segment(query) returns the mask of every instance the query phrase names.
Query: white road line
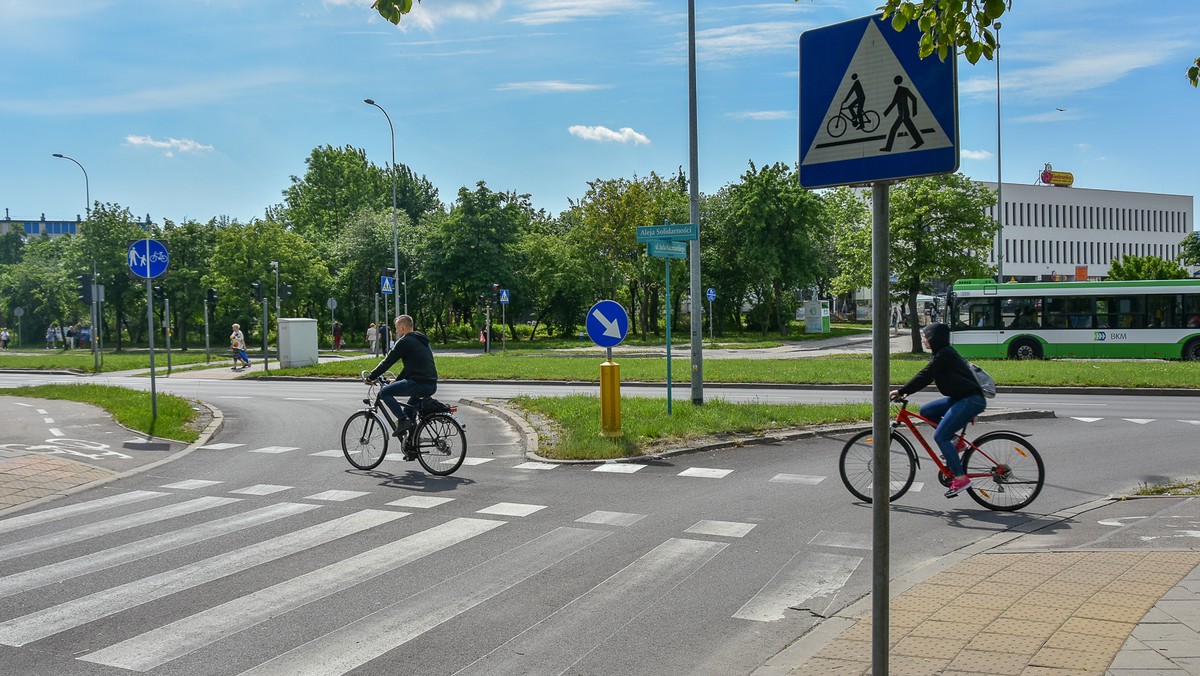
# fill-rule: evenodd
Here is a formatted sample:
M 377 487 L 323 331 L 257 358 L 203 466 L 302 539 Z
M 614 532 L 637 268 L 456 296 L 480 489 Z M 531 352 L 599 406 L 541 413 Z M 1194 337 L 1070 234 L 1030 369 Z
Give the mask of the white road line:
M 240 447 L 246 445 L 239 443 L 216 443 L 199 447 L 199 450 L 225 450 Z
M 1194 425 L 1200 425 L 1200 420 L 1179 420 L 1178 422 Z
M 0 521 L 0 533 L 9 532 L 35 525 L 39 525 L 84 513 L 89 513 L 124 505 L 138 502 L 148 499 L 170 495 L 169 493 L 157 491 L 133 491 L 107 497 L 66 506 L 14 517 Z
M 96 593 L 0 623 L 0 644 L 18 647 L 107 616 L 293 554 L 309 549 L 399 518 L 405 514 L 378 510 L 364 510 L 265 541 Z
M 548 470 L 553 470 L 558 466 L 557 464 L 531 461 L 515 465 L 514 469 Z
M 477 511 L 477 513 L 516 517 L 523 517 L 532 514 L 545 508 L 547 506 L 541 505 L 505 502 L 501 502 Z
M 294 514 L 321 508 L 317 505 L 290 503 L 278 503 L 266 507 L 136 541 L 91 554 L 70 559 L 0 578 L 0 597 L 64 581 L 79 576 L 125 564 L 158 554 L 276 520 Z
M 576 520 L 576 522 L 597 524 L 602 525 L 629 526 L 646 517 L 646 515 L 640 514 L 603 511 L 595 511 Z
M 1090 423 L 1100 421 L 1104 418 L 1094 417 L 1079 417 L 1071 416 L 1072 419 L 1086 423 Z
M 807 544 L 834 547 L 871 550 L 872 546 L 872 534 L 829 531 L 821 530 Z
M 756 524 L 748 523 L 706 520 L 701 520 L 683 532 L 695 534 L 742 538 L 750 532 Z
M 415 561 L 503 525 L 502 521 L 460 518 L 412 535 L 209 609 L 79 658 L 85 661 L 138 671 L 147 671 L 238 632 L 389 572 Z
M 722 478 L 733 472 L 733 470 L 695 467 L 680 472 L 677 476 L 708 478 Z
M 476 466 L 490 462 L 495 458 L 486 458 L 468 457 L 463 459 L 463 466 Z
M 340 676 L 409 641 L 521 583 L 609 535 L 607 531 L 561 527 L 477 566 L 436 586 L 402 600 L 303 645 L 245 672 L 241 676 L 263 676 L 304 674 L 308 676 Z
M 185 490 L 193 490 L 223 483 L 222 481 L 193 479 L 194 480 L 184 480 L 161 486 L 159 488 L 167 488 Z
M 230 493 L 237 494 L 242 494 L 260 496 L 264 496 L 291 489 L 291 486 L 262 484 L 258 484 L 244 488 L 230 491 Z
M 248 452 L 255 453 L 277 454 L 289 452 L 295 450 L 299 450 L 299 447 L 269 446 L 251 450 Z
M 427 509 L 453 501 L 455 498 L 448 498 L 429 496 L 410 496 L 405 498 L 386 503 L 387 506 L 393 506 L 409 508 Z
M 309 454 L 310 456 L 325 457 L 341 457 L 344 455 L 342 449 L 332 449 Z
M 49 428 L 49 432 L 56 437 L 60 437 L 65 436 L 61 430 L 57 428 Z
M 37 413 L 44 416 L 48 415 L 48 411 L 45 409 L 39 408 L 38 410 L 37 408 Z
M 646 467 L 648 465 L 636 463 L 623 463 L 608 462 L 599 465 L 591 471 L 595 472 L 624 473 L 634 473 Z
M 345 490 L 330 490 L 304 497 L 303 499 L 342 502 L 371 494 L 369 492 Z
M 1126 418 L 1122 420 L 1138 424 L 1144 425 L 1155 421 L 1155 419 L 1132 419 Z
M 45 417 L 44 419 L 44 423 L 47 424 L 52 424 L 56 421 L 51 417 Z
M 784 619 L 786 610 L 797 606 L 810 598 L 829 595 L 841 589 L 862 560 L 857 557 L 816 552 L 812 553 L 798 553 L 751 599 L 732 617 L 739 619 L 766 622 Z
M 43 535 L 5 546 L 0 552 L 0 562 L 53 548 L 173 518 L 206 510 L 240 501 L 238 498 L 218 497 L 202 497 L 175 504 L 143 511 L 61 531 L 51 531 Z
M 827 477 L 823 476 L 790 474 L 777 474 L 768 482 L 790 483 L 794 484 L 817 485 Z
M 577 662 L 624 627 L 645 609 L 657 603 L 711 560 L 728 545 L 724 543 L 672 538 L 641 557 L 573 601 L 457 673 L 456 676 L 489 676 L 493 674 L 522 674 L 526 676 L 548 676 L 569 673 Z
M 31 408 L 35 406 L 33 405 L 21 402 L 12 402 L 16 405 L 24 407 L 29 407 Z

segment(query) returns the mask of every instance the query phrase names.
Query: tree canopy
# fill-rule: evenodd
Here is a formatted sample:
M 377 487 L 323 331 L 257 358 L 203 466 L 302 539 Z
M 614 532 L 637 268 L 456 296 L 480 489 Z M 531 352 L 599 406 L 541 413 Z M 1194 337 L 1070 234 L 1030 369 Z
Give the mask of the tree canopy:
M 1181 279 L 1190 277 L 1188 273 L 1178 262 L 1169 261 L 1157 256 L 1124 256 L 1113 260 L 1110 266 L 1109 278 L 1116 281 L 1133 280 L 1150 280 Z

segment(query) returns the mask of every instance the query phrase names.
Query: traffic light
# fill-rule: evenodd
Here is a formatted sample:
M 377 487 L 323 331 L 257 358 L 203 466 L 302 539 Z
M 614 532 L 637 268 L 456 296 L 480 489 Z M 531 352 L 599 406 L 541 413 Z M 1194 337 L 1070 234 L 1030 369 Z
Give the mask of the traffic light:
M 217 293 L 215 288 L 209 288 L 207 291 L 207 296 L 206 296 L 208 304 L 211 310 L 215 307 L 218 297 Z
M 292 286 L 289 282 L 282 285 L 280 295 L 283 300 L 289 300 L 292 296 Z
M 165 297 L 165 291 L 163 287 L 159 285 L 155 285 L 153 288 L 153 296 L 156 301 L 163 301 Z
M 254 299 L 258 301 L 263 301 L 263 292 L 262 283 L 257 280 L 253 282 L 252 281 L 251 286 Z
M 87 305 L 93 304 L 93 297 L 92 292 L 93 288 L 91 276 L 86 274 L 75 277 L 79 283 L 77 286 L 78 300 Z
M 493 302 L 497 301 L 498 299 L 500 287 L 498 283 L 493 283 L 491 286 L 491 290 Z

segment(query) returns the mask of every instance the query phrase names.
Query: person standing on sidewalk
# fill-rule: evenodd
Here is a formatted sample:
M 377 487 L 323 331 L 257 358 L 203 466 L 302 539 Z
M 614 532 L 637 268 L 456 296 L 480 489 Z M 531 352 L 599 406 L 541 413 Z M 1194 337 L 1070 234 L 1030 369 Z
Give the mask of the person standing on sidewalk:
M 944 496 L 951 499 L 972 485 L 967 477 L 953 439 L 955 434 L 986 409 L 986 398 L 969 365 L 950 344 L 950 329 L 945 324 L 931 323 L 922 329 L 922 343 L 933 353 L 926 366 L 907 383 L 889 394 L 894 399 L 919 391 L 932 382 L 944 396 L 920 406 L 919 414 L 937 423 L 934 438 L 953 477 L 950 487 Z
M 334 350 L 340 350 L 342 345 L 343 331 L 343 327 L 339 321 L 335 321 L 332 328 Z
M 371 322 L 367 330 L 366 337 L 369 345 L 370 353 L 374 356 L 378 356 L 377 345 L 379 335 L 374 322 Z

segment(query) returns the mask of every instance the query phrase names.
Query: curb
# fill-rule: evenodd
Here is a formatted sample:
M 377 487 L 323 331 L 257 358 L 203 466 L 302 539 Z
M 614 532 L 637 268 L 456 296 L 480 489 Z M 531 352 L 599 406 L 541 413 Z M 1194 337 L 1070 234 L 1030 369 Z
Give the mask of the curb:
M 0 511 L 0 517 L 5 516 L 109 483 L 141 473 L 184 457 L 207 443 L 223 424 L 223 411 L 206 402 L 198 401 L 198 403 L 208 408 L 213 418 L 200 435 L 197 440 L 185 448 L 159 460 L 100 479 L 83 484 L 12 507 Z

